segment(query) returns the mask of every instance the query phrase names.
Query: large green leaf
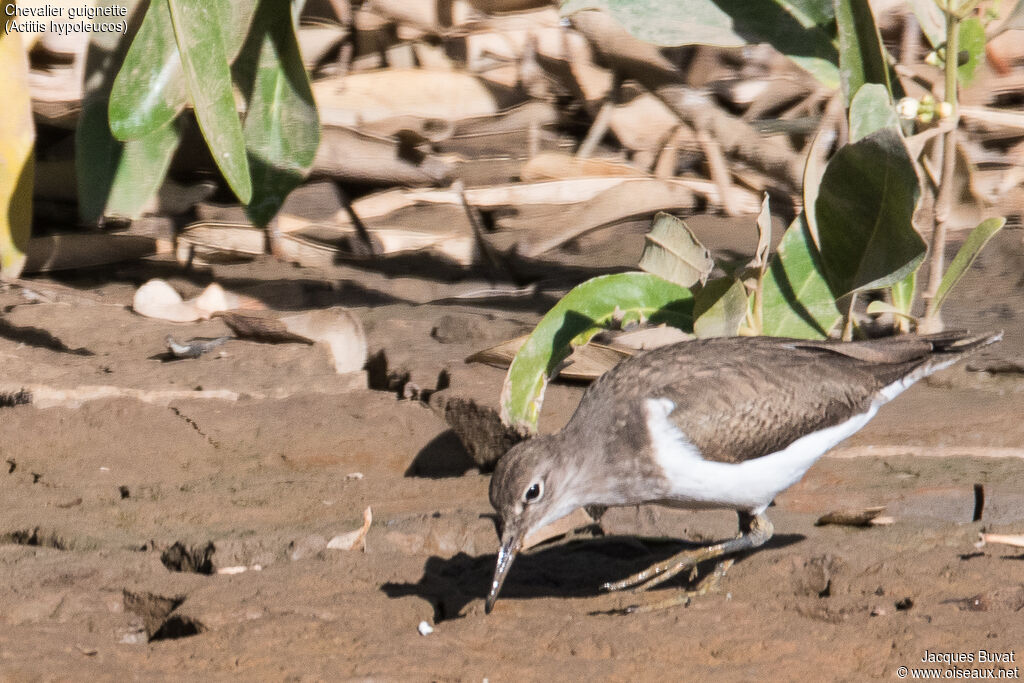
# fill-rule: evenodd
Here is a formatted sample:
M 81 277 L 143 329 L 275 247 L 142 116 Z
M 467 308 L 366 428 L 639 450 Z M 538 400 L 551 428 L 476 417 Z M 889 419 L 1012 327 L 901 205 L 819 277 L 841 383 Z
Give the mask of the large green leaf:
M 709 282 L 695 295 L 694 310 L 694 333 L 700 338 L 735 336 L 746 317 L 748 306 L 748 298 L 746 288 L 740 280 L 730 277 L 724 277 Z
M 838 57 L 829 32 L 822 26 L 832 19 L 830 12 L 819 3 L 806 0 L 762 0 L 754 3 L 749 0 L 674 0 L 668 3 L 657 0 L 568 0 L 562 4 L 563 15 L 589 8 L 605 10 L 635 36 L 645 41 L 664 46 L 699 44 L 733 47 L 758 42 L 768 42 L 828 87 L 839 87 L 839 76 L 837 67 Z
M 110 130 L 118 140 L 127 140 L 141 138 L 170 123 L 187 105 L 187 96 L 180 56 L 177 47 L 170 13 L 166 0 L 152 0 L 115 80 L 110 94 L 109 111 Z
M 873 83 L 867 83 L 860 88 L 854 96 L 849 109 L 849 142 L 855 142 L 870 134 L 887 127 L 895 128 L 899 126 L 899 119 L 884 85 Z
M 79 215 L 83 222 L 93 222 L 105 215 L 116 215 L 134 218 L 138 216 L 160 187 L 177 143 L 178 130 L 172 125 L 139 139 L 123 143 L 113 138 L 108 121 L 108 98 L 116 75 L 115 70 L 130 49 L 133 34 L 131 30 L 126 34 L 91 32 L 86 62 L 85 93 L 82 112 L 77 125 L 75 149 Z M 126 7 L 130 13 L 129 29 L 136 25 L 134 12 L 138 1 L 119 2 L 102 0 L 98 7 Z M 98 16 L 95 21 L 103 21 L 106 17 Z
M 123 143 L 123 150 L 113 180 L 104 212 L 105 216 L 120 216 L 133 219 L 138 218 L 158 192 L 168 171 L 173 155 L 181 140 L 180 127 L 176 121 L 157 129 L 141 138 Z
M 28 81 L 29 67 L 26 51 L 19 32 L 0 32 L 0 91 L 3 95 L 0 105 L 0 169 L 0 277 L 6 279 L 19 277 L 26 259 L 26 250 L 31 231 L 35 132 Z M 12 12 L 12 7 L 6 3 L 0 4 Z
M 579 285 L 568 293 L 545 315 L 520 349 L 509 368 L 502 391 L 502 418 L 508 425 L 535 433 L 547 382 L 562 361 L 570 354 L 572 344 L 584 343 L 603 326 L 624 318 L 646 318 L 656 323 L 664 322 L 688 331 L 693 329 L 693 297 L 689 290 L 648 273 L 630 272 L 597 277 Z
M 865 83 L 877 83 L 883 85 L 895 100 L 904 96 L 898 80 L 891 76 L 884 46 L 870 7 L 868 0 L 834 0 L 839 50 L 839 73 L 844 94 L 848 104 Z
M 826 337 L 829 331 L 842 317 L 835 303 L 835 298 L 822 272 L 820 261 L 808 228 L 803 211 L 787 229 L 770 261 L 768 270 L 762 282 L 762 301 L 763 313 L 762 331 L 764 335 L 813 339 Z
M 986 245 L 1005 225 L 1006 219 L 1001 217 L 987 219 L 974 228 L 959 250 L 943 276 L 936 294 L 934 307 L 937 312 L 943 304 L 950 291 L 960 280 Z
M 229 0 L 167 0 L 170 6 L 172 22 L 179 51 L 181 55 L 187 89 L 201 130 L 217 166 L 240 201 L 246 205 L 252 197 L 252 186 L 241 123 L 235 107 L 225 36 L 231 29 L 222 25 L 223 17 L 229 16 L 230 9 L 225 5 Z
M 125 140 L 143 137 L 168 124 L 182 111 L 188 102 L 185 80 L 167 0 L 153 0 L 118 73 L 110 97 L 110 128 L 116 138 Z M 252 16 L 256 9 L 256 2 L 229 2 L 215 4 L 216 10 L 228 12 L 218 21 L 224 28 L 225 50 L 230 62 L 238 54 L 246 37 Z
M 689 287 L 699 282 L 703 283 L 714 267 L 714 262 L 708 250 L 696 237 L 682 219 L 660 211 L 653 219 L 652 226 L 645 238 L 645 244 L 639 264 L 641 269 L 684 287 Z
M 266 225 L 273 218 L 289 193 L 300 184 L 310 169 L 320 141 L 319 119 L 309 82 L 295 36 L 289 4 L 278 2 L 261 2 L 238 64 L 256 66 L 243 75 L 241 69 L 237 69 L 241 88 L 248 100 L 244 131 L 253 183 L 253 198 L 246 209 L 254 225 Z
M 890 285 L 906 277 L 908 273 L 919 265 L 927 247 L 912 225 L 912 218 L 920 196 L 920 188 L 914 165 L 898 132 L 891 128 L 885 128 L 841 148 L 828 163 L 813 207 L 806 208 L 815 212 L 820 250 L 824 271 L 834 291 L 841 295 Z
M 139 139 L 121 142 L 112 137 L 107 126 L 107 109 L 105 100 L 88 103 L 81 114 L 76 135 L 76 168 L 89 170 L 86 174 L 79 173 L 79 213 L 83 220 L 90 222 L 102 216 L 137 218 L 155 196 L 162 184 L 174 153 L 180 141 L 179 127 L 175 122 L 154 131 Z

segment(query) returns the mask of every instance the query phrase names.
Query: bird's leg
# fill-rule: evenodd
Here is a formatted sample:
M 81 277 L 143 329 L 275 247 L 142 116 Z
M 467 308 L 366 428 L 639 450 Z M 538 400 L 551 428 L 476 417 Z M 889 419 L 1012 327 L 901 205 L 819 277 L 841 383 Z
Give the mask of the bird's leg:
M 681 592 L 664 600 L 647 604 L 631 606 L 622 611 L 629 614 L 648 613 L 681 605 L 688 605 L 691 598 L 703 596 L 717 589 L 722 579 L 734 563 L 736 559 L 731 558 L 720 561 L 711 573 L 700 581 L 696 589 Z
M 717 544 L 683 552 L 620 581 L 607 583 L 602 587 L 606 590 L 615 591 L 636 587 L 637 592 L 647 590 L 673 577 L 683 570 L 694 568 L 701 562 L 761 546 L 773 535 L 773 526 L 763 513 L 754 515 L 744 512 L 739 512 L 740 535 L 736 538 Z

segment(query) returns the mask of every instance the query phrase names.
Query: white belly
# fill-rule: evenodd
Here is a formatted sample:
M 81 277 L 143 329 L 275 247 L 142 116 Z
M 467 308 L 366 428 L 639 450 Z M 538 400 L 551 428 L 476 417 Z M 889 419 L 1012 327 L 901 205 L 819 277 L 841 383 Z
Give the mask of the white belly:
M 675 506 L 700 508 L 709 507 L 728 507 L 745 510 L 755 514 L 762 512 L 778 494 L 800 480 L 813 463 L 831 448 L 863 427 L 876 413 L 880 404 L 876 402 L 864 413 L 855 416 L 842 423 L 803 436 L 780 451 L 740 463 L 727 463 L 704 460 L 698 450 L 668 418 L 675 406 L 669 399 L 648 399 L 647 404 L 647 424 L 655 458 L 672 486 L 664 503 Z

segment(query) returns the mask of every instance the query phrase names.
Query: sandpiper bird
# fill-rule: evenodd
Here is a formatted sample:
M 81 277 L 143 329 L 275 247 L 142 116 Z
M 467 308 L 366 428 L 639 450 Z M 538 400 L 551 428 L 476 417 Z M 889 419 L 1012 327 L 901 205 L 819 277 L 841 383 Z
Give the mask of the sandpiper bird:
M 490 500 L 503 522 L 500 550 L 485 610 L 489 614 L 525 536 L 583 506 L 616 506 L 654 503 L 683 508 L 730 508 L 738 511 L 740 536 L 718 544 L 684 552 L 604 588 L 645 590 L 705 561 L 763 545 L 774 531 L 764 512 L 777 495 L 801 479 L 810 466 L 829 449 L 864 426 L 882 406 L 918 380 L 951 365 L 973 350 L 1000 340 L 1003 333 L 974 335 L 952 331 L 926 336 L 903 336 L 859 342 L 813 341 L 767 337 L 721 338 L 684 342 L 652 350 L 622 362 L 597 380 L 586 392 L 568 424 L 556 434 L 536 437 L 516 445 L 498 461 L 490 486 Z

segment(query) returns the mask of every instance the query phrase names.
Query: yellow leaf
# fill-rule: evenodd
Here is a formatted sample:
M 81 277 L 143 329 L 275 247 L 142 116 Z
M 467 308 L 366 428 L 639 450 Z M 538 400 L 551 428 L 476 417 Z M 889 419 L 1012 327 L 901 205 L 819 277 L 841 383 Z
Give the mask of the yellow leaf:
M 33 151 L 35 134 L 27 79 L 28 63 L 20 33 L 0 34 L 0 99 L 0 119 L 5 125 L 0 126 L 0 278 L 17 278 L 25 263 L 25 251 L 30 235 L 31 225 L 33 172 L 34 160 Z M 4 2 L 4 17 L 13 2 Z

